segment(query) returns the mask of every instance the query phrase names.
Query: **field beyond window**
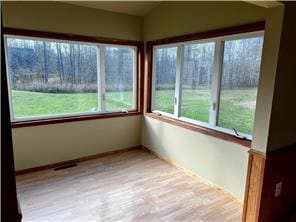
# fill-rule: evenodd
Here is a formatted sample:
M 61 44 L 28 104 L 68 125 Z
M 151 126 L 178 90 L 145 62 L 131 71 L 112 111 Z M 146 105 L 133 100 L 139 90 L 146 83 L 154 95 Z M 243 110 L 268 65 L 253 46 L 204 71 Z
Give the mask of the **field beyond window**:
M 6 46 L 8 74 L 11 102 L 13 114 L 12 119 L 41 117 L 55 115 L 107 112 L 111 111 L 134 110 L 136 105 L 135 100 L 136 95 L 135 92 L 135 48 L 127 46 L 120 47 L 87 43 L 48 40 L 25 37 L 9 37 L 6 37 Z
M 17 90 L 13 90 L 12 95 L 14 110 L 14 114 L 15 118 L 29 117 L 34 116 L 42 116 L 51 115 L 68 114 L 88 112 L 92 112 L 94 107 L 96 107 L 98 103 L 97 93 L 46 93 L 23 91 Z M 109 108 L 115 110 L 119 110 L 123 108 L 127 108 L 133 106 L 130 102 L 132 97 L 132 92 L 110 92 L 106 103 Z M 118 101 L 118 97 L 122 97 L 121 96 L 125 99 Z
M 252 134 L 260 69 L 263 38 L 260 33 L 255 33 L 234 37 L 225 37 L 212 41 L 197 41 L 193 43 L 180 43 L 163 46 L 158 46 L 153 48 L 153 53 L 152 100 L 152 111 L 159 111 L 172 117 L 186 121 L 197 123 L 225 132 L 234 129 L 239 132 L 248 135 Z
M 248 89 L 227 90 L 224 92 L 225 94 L 223 102 L 225 104 L 224 109 L 220 109 L 220 115 L 224 122 L 223 127 L 230 129 L 235 128 L 242 132 L 251 133 L 252 131 L 255 106 L 256 97 L 257 93 L 257 88 L 246 88 Z M 207 120 L 209 114 L 210 100 L 211 96 L 209 90 L 205 89 L 196 89 L 194 90 L 183 90 L 183 94 L 186 95 L 186 99 L 182 100 L 184 107 L 188 107 L 186 110 L 186 117 L 195 120 Z M 157 104 L 162 104 L 161 111 L 169 113 L 171 110 L 171 106 L 169 98 L 171 97 L 171 92 L 166 90 L 158 90 Z

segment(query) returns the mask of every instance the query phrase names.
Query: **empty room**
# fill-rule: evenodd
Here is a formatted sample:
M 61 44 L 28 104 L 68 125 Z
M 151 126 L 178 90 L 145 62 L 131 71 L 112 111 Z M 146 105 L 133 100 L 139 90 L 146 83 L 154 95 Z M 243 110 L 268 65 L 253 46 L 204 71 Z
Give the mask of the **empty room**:
M 296 28 L 296 2 L 271 1 L 54 1 L 1 1 L 2 23 L 1 32 L 1 220 L 7 222 L 21 221 L 42 222 L 131 221 L 194 221 L 217 222 L 232 221 L 257 222 L 296 221 L 296 160 L 296 92 L 295 88 L 296 78 Z

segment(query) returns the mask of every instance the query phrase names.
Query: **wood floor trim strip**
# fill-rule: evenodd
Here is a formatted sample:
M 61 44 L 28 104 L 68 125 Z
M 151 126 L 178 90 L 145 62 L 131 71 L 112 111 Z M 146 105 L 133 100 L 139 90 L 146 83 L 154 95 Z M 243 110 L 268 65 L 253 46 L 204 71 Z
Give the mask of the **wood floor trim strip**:
M 186 174 L 195 179 L 197 178 L 199 180 L 203 183 L 217 190 L 219 190 L 230 197 L 231 197 L 231 199 L 237 202 L 242 205 L 243 205 L 243 202 L 239 199 L 234 196 L 231 192 L 227 191 L 222 187 L 217 185 L 206 179 L 194 172 L 185 168 L 177 163 L 164 157 L 159 154 L 155 152 L 151 149 L 145 146 L 142 146 L 142 148 L 158 158 L 164 161 L 174 167 Z
M 115 154 L 127 152 L 133 150 L 140 149 L 143 147 L 139 145 L 140 146 L 135 146 L 117 150 L 101 153 L 100 153 L 93 155 L 82 157 L 70 160 L 54 163 L 36 167 L 21 170 L 17 170 L 15 173 L 16 176 L 24 174 L 26 174 L 43 170 L 59 167 L 65 165 L 72 164 L 85 161 L 107 156 Z

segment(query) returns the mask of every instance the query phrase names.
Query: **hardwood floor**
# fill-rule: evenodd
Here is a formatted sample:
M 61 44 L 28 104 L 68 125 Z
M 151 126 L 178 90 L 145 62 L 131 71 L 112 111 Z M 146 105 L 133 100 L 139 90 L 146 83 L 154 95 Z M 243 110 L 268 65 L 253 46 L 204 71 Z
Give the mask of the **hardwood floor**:
M 77 167 L 70 168 L 59 171 L 47 170 L 17 176 L 17 188 L 23 215 L 23 221 L 49 222 L 70 221 L 176 221 L 209 221 L 213 222 L 236 221 L 241 221 L 242 205 L 231 197 L 221 191 L 207 185 L 175 168 L 146 151 L 139 149 L 78 163 Z

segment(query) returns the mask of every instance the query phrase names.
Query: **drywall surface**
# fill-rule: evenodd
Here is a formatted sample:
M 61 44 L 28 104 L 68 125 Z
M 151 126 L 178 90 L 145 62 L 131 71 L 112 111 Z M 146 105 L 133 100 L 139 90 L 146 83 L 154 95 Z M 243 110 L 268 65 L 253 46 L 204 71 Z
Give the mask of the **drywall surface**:
M 37 1 L 26 2 L 24 1 L 6 1 L 2 3 L 3 5 L 3 13 L 4 27 L 8 27 L 43 31 L 82 35 L 133 40 L 142 40 L 142 18 L 140 17 L 110 12 L 102 10 L 87 8 L 59 2 Z
M 295 26 L 296 16 L 296 2 L 286 2 L 284 12 L 282 32 L 279 51 L 274 92 L 270 124 L 270 128 L 268 146 L 268 152 L 288 146 L 296 143 L 296 90 L 295 86 L 296 82 L 296 41 L 295 43 L 296 35 L 296 30 Z
M 266 21 L 264 41 L 261 66 L 260 76 L 257 97 L 253 136 L 252 149 L 265 153 L 267 149 L 268 145 L 268 139 L 270 124 L 270 119 L 272 108 L 272 103 L 273 99 L 276 74 L 278 59 L 279 48 L 281 36 L 282 24 L 283 10 L 283 6 L 279 6 L 274 8 L 268 9 Z
M 142 144 L 161 156 L 172 161 L 185 168 L 193 172 L 212 183 L 218 185 L 228 192 L 232 193 L 237 198 L 243 202 L 246 178 L 248 157 L 248 149 L 237 144 L 228 142 L 173 125 L 144 116 L 142 126 Z
M 188 34 L 217 29 L 227 27 L 245 24 L 260 21 L 264 21 L 266 16 L 266 9 L 241 1 L 217 2 L 212 1 L 186 2 L 178 1 L 180 2 L 163 2 L 151 11 L 148 15 L 144 17 L 144 39 L 148 41 L 163 38 Z
M 95 120 L 58 124 L 13 129 L 14 150 L 16 170 L 24 169 L 48 164 L 72 159 L 128 147 L 140 145 L 140 132 L 141 116 L 133 116 L 131 117 L 125 117 Z M 133 40 L 142 40 L 142 18 L 123 14 L 110 12 L 67 4 L 59 2 L 19 2 L 3 2 L 3 7 L 4 27 L 73 34 Z
M 142 123 L 142 144 L 162 156 L 194 172 L 209 181 L 221 187 L 232 194 L 239 199 L 243 201 L 247 169 L 248 149 L 242 146 L 192 131 L 147 117 L 144 117 Z M 267 12 L 266 9 L 243 2 L 163 2 L 148 14 L 144 19 L 144 39 L 146 41 L 188 34 L 251 23 L 265 20 Z
M 44 165 L 73 159 L 96 154 L 140 145 L 141 116 L 122 117 L 85 121 L 38 126 L 13 129 L 13 137 L 15 164 L 16 171 L 17 170 L 25 169 Z

